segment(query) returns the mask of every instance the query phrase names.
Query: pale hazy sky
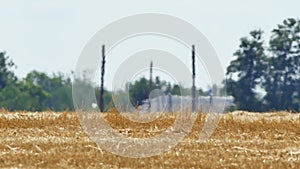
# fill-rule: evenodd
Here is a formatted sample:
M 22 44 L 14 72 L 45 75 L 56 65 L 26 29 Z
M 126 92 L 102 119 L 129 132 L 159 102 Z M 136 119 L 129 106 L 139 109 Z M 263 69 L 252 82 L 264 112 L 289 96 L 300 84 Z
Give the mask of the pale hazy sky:
M 267 37 L 272 29 L 286 18 L 291 17 L 299 18 L 300 14 L 300 0 L 294 0 L 279 1 L 273 0 L 253 0 L 249 1 L 233 0 L 208 0 L 204 1 L 196 0 L 153 0 L 149 1 L 133 0 L 109 0 L 103 1 L 97 0 L 93 1 L 57 0 L 0 0 L 0 51 L 5 50 L 18 67 L 16 72 L 19 77 L 24 77 L 27 73 L 33 69 L 50 73 L 59 71 L 67 73 L 74 69 L 77 60 L 83 47 L 92 36 L 99 30 L 106 25 L 116 20 L 129 15 L 148 12 L 163 13 L 176 16 L 189 22 L 198 28 L 209 40 L 215 49 L 220 59 L 224 70 L 233 58 L 232 54 L 238 47 L 240 38 L 247 35 L 251 30 L 260 28 L 265 31 Z M 108 76 L 113 76 L 108 73 Z

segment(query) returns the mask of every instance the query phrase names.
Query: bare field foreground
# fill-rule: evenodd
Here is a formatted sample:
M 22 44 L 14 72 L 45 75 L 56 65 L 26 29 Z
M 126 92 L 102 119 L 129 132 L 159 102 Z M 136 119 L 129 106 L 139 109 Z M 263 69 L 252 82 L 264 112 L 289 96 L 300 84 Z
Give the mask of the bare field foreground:
M 212 136 L 205 143 L 200 143 L 196 142 L 205 120 L 206 115 L 199 113 L 195 124 L 190 134 L 181 142 L 170 151 L 160 155 L 146 158 L 127 158 L 118 156 L 97 147 L 83 131 L 75 112 L 8 112 L 1 109 L 0 116 L 0 168 L 300 168 L 300 114 L 294 114 L 286 112 L 262 113 L 235 112 L 224 114 Z M 114 111 L 103 115 L 105 119 L 109 122 L 114 129 L 127 136 L 134 137 L 150 137 L 160 133 L 168 128 L 174 121 L 176 115 L 172 114 L 163 114 L 162 117 L 152 122 L 141 125 L 127 120 Z

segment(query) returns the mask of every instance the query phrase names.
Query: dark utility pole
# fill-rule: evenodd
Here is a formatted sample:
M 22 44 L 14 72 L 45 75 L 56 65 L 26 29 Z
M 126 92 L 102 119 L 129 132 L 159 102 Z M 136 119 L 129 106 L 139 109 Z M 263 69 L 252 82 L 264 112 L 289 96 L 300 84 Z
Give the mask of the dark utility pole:
M 150 99 L 152 98 L 149 97 L 152 89 L 153 82 L 152 81 L 153 67 L 153 63 L 151 60 L 150 65 L 150 72 L 149 83 L 148 98 L 149 104 L 147 109 L 150 110 L 151 106 L 151 100 Z
M 104 91 L 104 81 L 105 65 L 105 45 L 102 45 L 102 59 L 101 74 L 101 79 L 100 94 L 100 100 L 99 98 L 100 105 L 99 103 L 100 107 L 100 111 L 103 112 L 104 112 L 104 97 L 103 99 Z
M 196 90 L 195 83 L 195 75 L 196 77 L 195 70 L 195 47 L 196 46 L 192 45 L 192 84 L 193 82 L 192 87 L 192 111 L 193 113 L 196 109 L 195 100 L 195 94 Z
M 168 104 L 167 102 L 168 108 L 168 112 L 172 112 L 172 96 L 170 92 L 169 91 L 167 98 L 168 96 Z
M 151 60 L 150 67 L 150 72 L 149 85 L 149 95 L 152 89 L 152 77 L 153 69 L 152 71 L 153 66 L 153 62 Z

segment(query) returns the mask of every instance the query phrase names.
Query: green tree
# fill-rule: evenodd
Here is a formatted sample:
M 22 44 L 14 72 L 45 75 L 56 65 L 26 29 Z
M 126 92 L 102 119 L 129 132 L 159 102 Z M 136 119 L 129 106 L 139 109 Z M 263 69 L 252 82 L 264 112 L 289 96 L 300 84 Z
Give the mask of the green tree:
M 299 71 L 300 73 L 300 21 L 295 19 L 290 18 L 283 21 L 283 23 L 278 25 L 277 28 L 273 29 L 270 41 L 269 43 L 270 47 L 271 58 L 269 59 L 270 64 L 268 72 L 266 75 L 266 81 L 264 85 L 266 89 L 267 93 L 265 97 L 266 105 L 269 109 L 284 110 L 300 110 L 299 103 L 300 98 L 299 94 L 300 78 Z
M 17 96 L 20 91 L 17 84 L 17 78 L 13 72 L 13 68 L 15 68 L 15 65 L 13 61 L 6 54 L 6 52 L 0 52 L 0 107 L 3 107 L 8 109 L 9 110 L 14 110 L 16 106 L 21 108 L 22 104 L 20 99 L 21 98 Z
M 171 94 L 174 95 L 182 95 L 181 92 L 182 92 L 181 89 L 180 85 L 175 84 L 172 89 Z
M 7 86 L 10 85 L 16 84 L 17 80 L 17 78 L 13 72 L 12 70 L 15 66 L 14 62 L 11 60 L 10 60 L 9 56 L 6 55 L 6 52 L 0 52 L 0 90 L 1 90 Z
M 71 79 L 69 78 L 65 78 L 63 74 L 59 73 L 57 74 L 53 74 L 50 78 L 46 73 L 35 71 L 31 71 L 33 72 L 28 73 L 26 77 L 23 81 L 23 86 L 27 86 L 27 90 L 30 91 L 33 89 L 40 91 L 36 93 L 31 93 L 32 97 L 37 97 L 39 98 L 39 102 L 42 107 L 42 109 L 49 109 L 57 111 L 60 111 L 68 109 L 73 109 L 72 96 L 72 92 Z
M 137 105 L 142 105 L 143 103 L 142 101 L 147 99 L 149 94 L 149 83 L 147 79 L 143 77 L 140 80 L 136 81 L 132 84 L 129 85 L 129 93 L 131 100 L 132 104 Z
M 42 87 L 35 84 L 34 83 L 33 81 L 24 80 L 19 83 L 19 88 L 20 92 L 14 97 L 16 97 L 20 98 L 21 104 L 22 102 L 23 107 L 21 110 L 37 111 L 41 111 L 45 109 L 45 100 L 50 97 L 49 93 L 42 88 Z M 13 109 L 17 110 L 17 108 L 15 106 Z
M 230 95 L 234 96 L 237 106 L 239 109 L 252 111 L 256 110 L 260 107 L 259 102 L 260 104 L 257 94 L 256 90 L 259 85 L 263 82 L 263 75 L 266 68 L 266 56 L 264 52 L 264 48 L 263 46 L 264 42 L 262 38 L 263 33 L 261 30 L 258 30 L 250 32 L 250 36 L 248 39 L 247 37 L 241 38 L 241 42 L 238 50 L 233 55 L 238 57 L 231 62 L 227 69 L 227 77 L 228 75 L 227 84 L 227 91 Z

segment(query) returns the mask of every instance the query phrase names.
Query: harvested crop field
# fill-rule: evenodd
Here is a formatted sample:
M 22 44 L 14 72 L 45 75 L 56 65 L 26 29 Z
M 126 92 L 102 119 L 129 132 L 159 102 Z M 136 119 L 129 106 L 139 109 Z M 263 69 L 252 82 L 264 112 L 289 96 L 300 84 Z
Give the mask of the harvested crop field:
M 71 112 L 8 112 L 1 109 L 0 118 L 0 168 L 29 168 L 36 167 L 40 168 L 44 167 L 49 168 L 193 168 L 298 168 L 300 164 L 300 115 L 286 112 L 264 113 L 263 114 L 243 112 L 234 112 L 223 115 L 218 126 L 211 137 L 205 143 L 200 143 L 196 142 L 205 120 L 205 114 L 199 113 L 195 124 L 190 134 L 169 152 L 156 156 L 144 158 L 128 158 L 115 155 L 100 148 L 84 133 L 75 113 Z M 163 114 L 162 118 L 158 119 L 154 122 L 147 123 L 142 126 L 125 119 L 116 112 L 112 111 L 103 115 L 113 128 L 124 135 L 132 137 L 151 137 L 156 135 L 170 126 L 174 121 L 176 114 Z

